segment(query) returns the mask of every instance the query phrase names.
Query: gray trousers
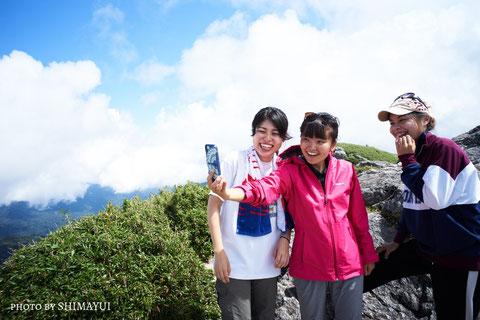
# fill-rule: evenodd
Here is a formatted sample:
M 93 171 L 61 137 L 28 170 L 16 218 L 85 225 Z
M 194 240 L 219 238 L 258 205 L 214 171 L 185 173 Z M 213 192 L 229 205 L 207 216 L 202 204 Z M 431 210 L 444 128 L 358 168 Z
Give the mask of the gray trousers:
M 216 287 L 218 298 L 218 303 L 221 310 L 223 320 L 248 320 L 252 319 L 257 320 L 273 320 L 275 317 L 275 312 L 277 288 L 277 277 L 272 278 L 251 280 L 240 280 L 230 278 L 230 282 L 226 284 L 217 279 L 216 283 Z
M 329 291 L 335 313 L 335 319 L 340 320 L 355 320 L 362 319 L 362 311 L 363 275 L 354 278 L 332 282 L 326 281 L 313 281 L 294 278 L 294 282 L 296 289 L 299 302 L 302 320 L 317 320 L 326 319 L 326 303 L 327 291 Z

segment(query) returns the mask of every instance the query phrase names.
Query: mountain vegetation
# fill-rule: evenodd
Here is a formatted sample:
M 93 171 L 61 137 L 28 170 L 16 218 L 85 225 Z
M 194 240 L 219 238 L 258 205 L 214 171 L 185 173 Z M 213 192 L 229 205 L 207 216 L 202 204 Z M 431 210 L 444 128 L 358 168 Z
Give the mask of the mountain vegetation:
M 346 143 L 339 143 L 338 145 L 344 150 L 347 155 L 346 160 L 351 162 L 356 165 L 363 160 L 367 159 L 373 161 L 384 161 L 392 163 L 398 163 L 398 159 L 397 155 L 369 146 L 362 146 L 354 144 Z
M 105 210 L 70 222 L 41 240 L 17 250 L 4 264 L 0 271 L 0 318 L 35 319 L 67 318 L 138 319 L 156 318 L 161 319 L 214 319 L 219 317 L 212 272 L 204 267 L 205 253 L 213 251 L 207 234 L 201 235 L 196 230 L 208 230 L 206 215 L 207 188 L 193 183 L 189 183 L 184 186 L 176 187 L 174 191 L 165 190 L 143 201 L 138 197 L 124 201 L 122 206 L 107 205 Z M 89 310 L 88 302 L 108 302 L 109 310 Z M 186 207 L 199 208 L 191 211 L 181 209 L 174 202 L 180 201 Z M 196 237 L 201 237 L 195 242 L 190 241 Z M 47 304 L 53 307 L 46 310 Z
M 90 214 L 74 220 L 67 210 L 61 210 L 66 224 L 42 238 L 31 236 L 5 237 L 4 245 L 15 243 L 28 244 L 15 250 L 0 268 L 0 318 L 31 319 L 89 319 L 93 318 L 112 319 L 218 319 L 220 315 L 217 304 L 212 271 L 205 268 L 205 264 L 213 255 L 206 216 L 206 208 L 208 197 L 208 188 L 199 184 L 190 182 L 184 185 L 162 190 L 157 194 L 151 193 L 149 198 L 143 200 L 137 196 L 129 199 L 125 198 L 121 205 L 109 203 L 96 214 Z M 358 159 L 355 154 L 369 160 L 389 160 L 389 154 L 370 147 L 341 144 L 347 155 L 347 160 Z M 30 213 L 22 207 L 22 214 L 26 220 Z M 390 162 L 396 162 L 396 157 L 390 157 Z M 15 212 L 7 212 L 11 219 Z M 95 305 L 87 304 L 92 302 L 105 304 Z

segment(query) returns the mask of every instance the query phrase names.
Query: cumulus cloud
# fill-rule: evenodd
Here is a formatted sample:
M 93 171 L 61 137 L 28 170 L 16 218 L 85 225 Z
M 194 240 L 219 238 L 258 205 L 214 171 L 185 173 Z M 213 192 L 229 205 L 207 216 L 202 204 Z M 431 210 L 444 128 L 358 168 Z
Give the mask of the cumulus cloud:
M 149 60 L 139 65 L 129 76 L 147 86 L 150 92 L 139 98 L 139 102 L 157 107 L 160 111 L 152 128 L 141 128 L 134 124 L 129 116 L 110 106 L 109 96 L 94 92 L 100 81 L 101 72 L 92 61 L 50 63 L 45 66 L 26 53 L 15 51 L 0 60 L 0 139 L 3 155 L 0 159 L 0 204 L 15 200 L 28 200 L 38 204 L 81 196 L 90 183 L 98 183 L 121 192 L 193 181 L 204 181 L 207 171 L 204 161 L 204 143 L 216 143 L 222 156 L 232 150 L 248 147 L 251 142 L 250 124 L 255 113 L 262 107 L 274 105 L 285 111 L 290 121 L 291 144 L 298 142 L 298 130 L 305 111 L 327 111 L 341 118 L 340 141 L 374 146 L 394 152 L 387 124 L 378 122 L 376 114 L 402 92 L 413 91 L 432 104 L 440 136 L 453 137 L 479 124 L 478 105 L 480 98 L 479 77 L 480 23 L 474 13 L 479 11 L 475 2 L 437 1 L 435 7 L 393 4 L 399 11 L 384 8 L 383 1 L 373 1 L 360 8 L 354 1 L 304 1 L 293 1 L 298 10 L 284 10 L 277 1 L 281 13 L 264 14 L 252 22 L 240 11 L 228 19 L 213 22 L 190 48 L 185 49 L 178 64 L 169 66 L 155 60 Z M 167 80 L 174 77 L 180 84 L 177 106 L 171 107 L 161 106 L 161 96 Z M 111 22 L 120 23 L 124 16 L 111 6 L 98 14 L 98 23 L 107 34 L 112 34 Z M 323 20 L 318 24 L 306 23 L 303 16 L 310 9 Z M 237 0 L 239 7 L 249 5 L 247 0 Z
M 447 0 L 443 5 L 430 8 L 402 9 L 398 15 L 388 12 L 387 19 L 371 8 L 364 8 L 365 15 L 357 18 L 353 30 L 337 27 L 341 23 L 328 16 L 330 27 L 321 28 L 301 22 L 295 11 L 288 10 L 283 14 L 264 15 L 244 28 L 237 15 L 231 18 L 231 28 L 226 28 L 228 21 L 221 21 L 222 28 L 212 28 L 196 41 L 191 49 L 185 51 L 178 69 L 180 78 L 187 89 L 198 97 L 215 96 L 216 107 L 219 112 L 234 105 L 244 113 L 237 121 L 247 122 L 259 107 L 271 104 L 282 106 L 291 120 L 291 131 L 298 136 L 297 131 L 305 111 L 326 111 L 338 116 L 341 120 L 340 141 L 377 146 L 390 151 L 394 150 L 387 125 L 378 121 L 376 116 L 380 108 L 388 106 L 395 97 L 404 92 L 414 91 L 434 106 L 432 111 L 438 122 L 438 134 L 449 137 L 466 131 L 480 122 L 477 103 L 480 91 L 478 50 L 480 44 L 479 31 L 480 25 L 474 14 L 473 5 L 451 4 Z M 238 25 L 241 36 L 232 36 L 232 30 Z M 344 16 L 350 11 L 342 7 L 338 16 Z
M 92 91 L 100 82 L 100 70 L 90 61 L 50 63 L 47 67 L 24 52 L 14 51 L 9 55 L 3 56 L 0 61 L 0 143 L 2 147 L 2 157 L 0 157 L 0 204 L 16 200 L 28 200 L 35 204 L 45 205 L 52 200 L 74 200 L 77 195 L 82 195 L 90 183 L 95 183 L 99 174 L 115 155 L 115 146 L 122 143 L 122 138 L 128 135 L 132 126 L 128 117 L 108 107 L 109 97 Z
M 7 204 L 13 201 L 28 201 L 32 204 L 42 206 L 62 200 L 72 201 L 83 195 L 90 184 L 98 184 L 111 187 L 118 192 L 128 192 L 140 189 L 204 180 L 207 174 L 203 144 L 213 140 L 211 128 L 216 115 L 213 108 L 201 102 L 192 103 L 173 113 L 164 109 L 157 115 L 155 127 L 148 129 L 141 129 L 133 123 L 130 116 L 110 107 L 110 98 L 93 90 L 100 84 L 101 72 L 92 61 L 64 62 L 53 62 L 46 66 L 24 52 L 14 51 L 9 55 L 3 56 L 0 60 L 0 141 L 2 152 L 0 159 L 0 204 Z

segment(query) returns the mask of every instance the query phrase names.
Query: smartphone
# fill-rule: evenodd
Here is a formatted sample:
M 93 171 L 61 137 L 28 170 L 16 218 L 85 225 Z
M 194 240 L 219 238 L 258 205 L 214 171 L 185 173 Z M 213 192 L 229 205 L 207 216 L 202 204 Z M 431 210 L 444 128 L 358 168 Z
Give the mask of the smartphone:
M 219 156 L 217 146 L 213 144 L 205 144 L 206 160 L 208 169 L 208 173 L 209 173 L 213 170 L 215 170 L 212 180 L 213 181 L 221 174 Z

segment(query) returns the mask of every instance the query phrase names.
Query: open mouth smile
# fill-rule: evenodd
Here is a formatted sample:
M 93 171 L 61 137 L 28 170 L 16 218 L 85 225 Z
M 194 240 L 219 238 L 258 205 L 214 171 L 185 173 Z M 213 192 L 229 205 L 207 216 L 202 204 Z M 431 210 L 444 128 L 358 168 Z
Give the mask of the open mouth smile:
M 265 144 L 262 143 L 260 144 L 261 148 L 269 150 L 273 148 L 273 145 Z

